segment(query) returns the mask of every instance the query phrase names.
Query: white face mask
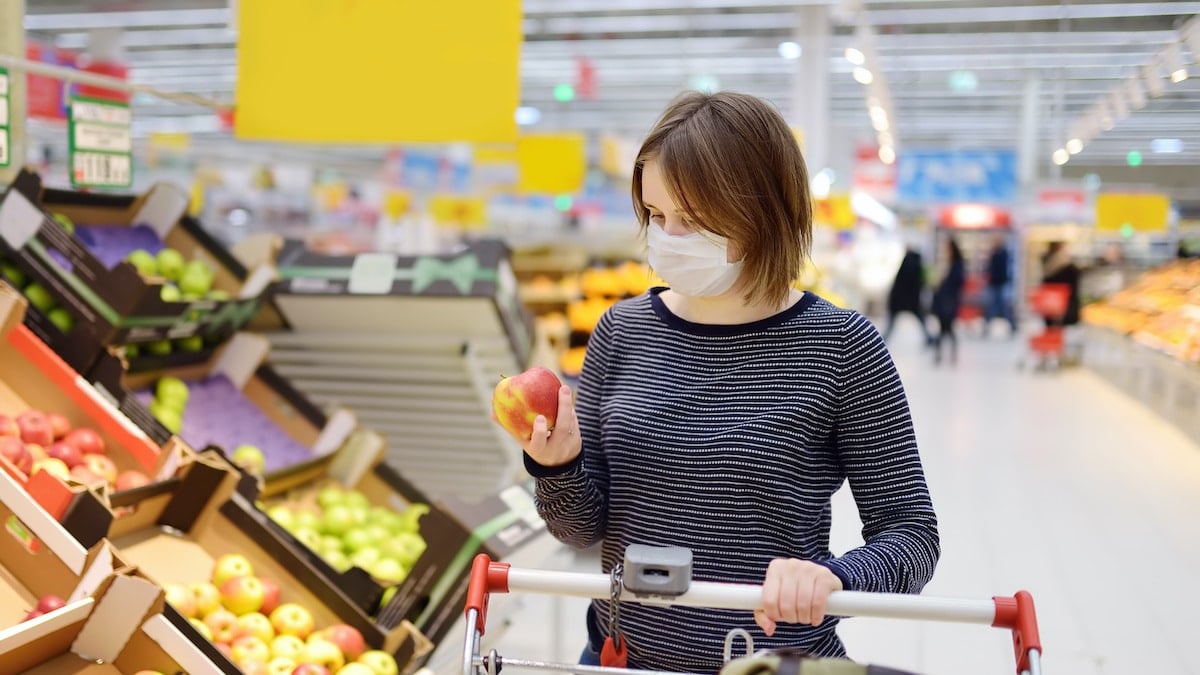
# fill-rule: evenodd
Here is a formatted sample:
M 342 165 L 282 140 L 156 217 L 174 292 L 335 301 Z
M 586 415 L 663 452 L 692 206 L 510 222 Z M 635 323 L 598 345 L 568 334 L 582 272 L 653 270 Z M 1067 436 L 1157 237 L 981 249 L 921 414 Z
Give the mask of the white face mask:
M 743 265 L 742 261 L 728 263 L 728 243 L 726 239 L 710 233 L 694 233 L 678 236 L 668 235 L 658 224 L 650 223 L 648 227 L 648 261 L 653 270 L 677 292 L 685 296 L 696 297 L 721 295 L 729 291 L 739 278 Z

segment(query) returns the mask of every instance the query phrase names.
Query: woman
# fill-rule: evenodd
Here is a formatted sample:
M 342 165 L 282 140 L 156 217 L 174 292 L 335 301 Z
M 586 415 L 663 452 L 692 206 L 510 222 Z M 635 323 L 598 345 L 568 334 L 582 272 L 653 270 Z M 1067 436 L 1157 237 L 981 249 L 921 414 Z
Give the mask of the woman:
M 1080 303 L 1079 294 L 1080 270 L 1074 263 L 1069 249 L 1064 242 L 1058 241 L 1051 243 L 1046 254 L 1043 259 L 1043 271 L 1042 284 L 1063 284 L 1069 288 L 1069 294 L 1068 305 L 1064 316 L 1057 318 L 1045 318 L 1046 327 L 1059 326 L 1073 326 L 1079 323 L 1080 317 Z
M 927 345 L 933 345 L 934 339 L 928 329 L 921 297 L 925 288 L 925 273 L 921 254 L 914 247 L 909 247 L 897 271 L 888 299 L 888 321 L 883 335 L 885 342 L 890 338 L 896 319 L 900 313 L 907 312 L 912 313 L 918 320 Z
M 733 627 L 751 630 L 758 647 L 799 647 L 822 657 L 846 654 L 825 607 L 830 593 L 843 589 L 916 593 L 930 580 L 939 554 L 937 528 L 903 388 L 880 335 L 864 317 L 791 288 L 811 243 L 811 206 L 805 165 L 789 127 L 775 110 L 759 99 L 732 93 L 704 94 L 691 92 L 673 102 L 646 139 L 635 161 L 632 190 L 635 212 L 648 239 L 650 266 L 670 285 L 618 303 L 603 316 L 590 339 L 576 404 L 569 387 L 562 387 L 554 431 L 538 416 L 531 438 L 522 438 L 527 469 L 537 480 L 537 508 L 555 537 L 577 548 L 603 541 L 602 568 L 610 571 L 630 544 L 675 545 L 693 550 L 693 579 L 763 584 L 762 605 L 756 613 L 624 604 L 619 618 L 631 668 L 715 672 L 720 669 L 723 638 Z M 849 479 L 863 521 L 864 545 L 837 557 L 829 549 L 831 495 Z M 608 602 L 598 601 L 588 611 L 589 644 L 581 661 L 593 664 L 608 632 Z
M 959 313 L 966 277 L 964 257 L 956 241 L 952 238 L 947 238 L 947 254 L 949 265 L 945 275 L 934 292 L 932 308 L 939 324 L 939 332 L 936 339 L 935 356 L 935 363 L 940 363 L 942 359 L 942 349 L 944 342 L 950 341 L 952 362 L 957 362 L 958 352 L 957 338 L 954 332 L 954 323 Z

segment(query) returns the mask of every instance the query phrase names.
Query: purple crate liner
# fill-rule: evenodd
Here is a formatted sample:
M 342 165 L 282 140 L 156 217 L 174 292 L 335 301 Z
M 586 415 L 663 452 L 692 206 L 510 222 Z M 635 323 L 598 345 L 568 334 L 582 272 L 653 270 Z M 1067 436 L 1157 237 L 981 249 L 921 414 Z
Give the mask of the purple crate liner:
M 89 225 L 76 227 L 75 234 L 106 268 L 110 269 L 122 261 L 134 250 L 143 249 L 154 255 L 158 254 L 165 246 L 153 229 L 145 225 L 130 227 Z
M 268 418 L 222 374 L 202 381 L 189 382 L 189 401 L 185 410 L 181 437 L 195 449 L 201 450 L 208 445 L 217 445 L 230 455 L 238 445 L 248 444 L 256 446 L 264 452 L 267 473 L 299 464 L 313 458 L 313 450 L 295 440 Z M 147 407 L 153 399 L 152 390 L 136 391 L 137 396 Z

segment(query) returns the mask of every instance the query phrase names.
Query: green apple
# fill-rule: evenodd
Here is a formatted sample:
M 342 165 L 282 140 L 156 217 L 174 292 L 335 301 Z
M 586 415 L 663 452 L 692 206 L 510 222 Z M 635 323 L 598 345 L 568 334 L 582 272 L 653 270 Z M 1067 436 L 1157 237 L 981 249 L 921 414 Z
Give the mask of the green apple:
M 160 294 L 160 298 L 165 302 L 183 302 L 183 295 L 179 288 L 171 284 L 164 284 L 161 289 Z
M 366 570 L 371 570 L 381 558 L 379 550 L 372 546 L 358 550 L 350 556 L 351 562 L 356 566 Z
M 190 274 L 207 277 L 211 280 L 214 276 L 214 271 L 209 264 L 202 260 L 191 260 L 185 266 L 184 271 L 184 275 Z
M 346 492 L 338 486 L 330 485 L 320 490 L 317 497 L 317 501 L 322 509 L 329 509 L 330 507 L 344 505 L 346 497 Z
M 392 533 L 385 528 L 377 525 L 369 525 L 363 528 L 372 538 L 376 542 L 383 542 L 392 536 Z
M 0 262 L 0 273 L 6 279 L 16 288 L 20 288 L 24 287 L 27 281 L 27 277 L 24 272 L 9 261 Z
M 287 634 L 283 634 L 276 637 L 271 643 L 272 655 L 276 658 L 281 658 L 294 659 L 299 657 L 303 651 L 305 644 L 303 640 L 295 635 Z
M 145 348 L 148 354 L 161 356 L 164 355 L 168 355 L 172 353 L 172 348 L 171 341 L 166 339 L 145 343 Z
M 240 445 L 234 451 L 232 457 L 232 461 L 238 466 L 242 468 L 252 475 L 262 475 L 265 469 L 265 457 L 262 451 L 257 447 L 250 445 Z
M 191 303 L 198 302 L 204 299 L 204 296 L 199 294 L 185 292 L 181 294 L 181 301 Z
M 322 557 L 333 569 L 340 573 L 345 572 L 351 568 L 353 564 L 345 553 L 341 551 L 328 551 Z
M 55 325 L 64 333 L 70 333 L 73 327 L 73 318 L 68 311 L 60 307 L 56 307 L 48 312 L 47 317 L 51 323 Z
M 202 297 L 211 289 L 211 285 L 213 280 L 210 273 L 206 270 L 193 269 L 189 264 L 189 268 L 185 270 L 179 280 L 179 286 L 184 293 L 191 294 Z
M 369 500 L 364 493 L 354 490 L 346 490 L 344 498 L 344 503 L 348 506 L 355 508 L 370 509 L 371 505 Z
M 398 561 L 394 558 L 385 557 L 379 560 L 369 571 L 373 577 L 382 581 L 390 583 L 398 583 L 404 580 L 407 575 L 405 567 Z
M 343 546 L 342 541 L 339 537 L 330 535 L 322 535 L 319 551 L 323 554 L 329 551 L 343 551 Z
M 138 346 L 130 344 L 132 345 L 126 345 L 124 349 L 124 354 L 127 359 L 137 358 L 140 354 L 140 350 Z
M 369 509 L 356 506 L 347 506 L 347 508 L 352 515 L 352 519 L 356 527 L 366 525 L 372 522 L 369 518 Z
M 159 379 L 156 385 L 155 392 L 155 399 L 163 403 L 180 408 L 186 406 L 190 396 L 190 392 L 187 384 L 182 380 L 173 376 L 164 376 Z
M 399 530 L 415 533 L 419 531 L 419 519 L 423 516 L 430 512 L 430 505 L 421 503 L 412 503 L 401 516 L 402 520 Z
M 207 299 L 215 301 L 225 301 L 230 299 L 230 296 L 228 292 L 221 289 L 212 289 L 207 294 Z
M 286 530 L 290 531 L 295 525 L 296 520 L 295 516 L 289 507 L 282 505 L 276 505 L 268 509 L 266 513 L 269 518 Z
M 398 533 L 378 544 L 383 556 L 397 560 L 407 569 L 411 568 L 425 551 L 427 547 L 425 540 L 419 534 L 407 533 Z
M 195 618 L 189 618 L 188 621 L 205 639 L 211 642 L 213 638 L 211 629 L 201 619 Z
M 180 410 L 164 404 L 159 401 L 153 401 L 149 407 L 149 412 L 165 427 L 174 434 L 180 433 L 182 426 L 182 414 Z
M 316 514 L 309 511 L 301 511 L 295 514 L 295 528 L 300 529 L 306 529 L 317 530 L 320 524 L 320 519 Z
M 315 552 L 319 552 L 322 540 L 321 536 L 316 530 L 302 527 L 297 527 L 293 532 L 293 536 L 304 545 Z
M 394 657 L 386 652 L 381 650 L 370 650 L 362 654 L 356 662 L 366 665 L 373 671 L 374 675 L 399 675 L 399 669 Z
M 182 275 L 186 262 L 183 256 L 179 251 L 169 248 L 165 248 L 156 256 L 156 261 L 159 274 L 171 281 L 178 281 Z
M 68 233 L 73 235 L 75 232 L 75 226 L 71 219 L 64 214 L 55 212 L 51 214 L 54 221 L 59 225 Z
M 379 610 L 386 608 L 392 601 L 399 590 L 399 586 L 392 585 L 385 589 L 382 595 L 379 605 Z
M 154 255 L 143 249 L 137 249 L 126 256 L 126 261 L 133 265 L 141 276 L 154 276 L 158 275 L 158 267 Z
M 376 541 L 371 534 L 362 528 L 358 528 L 349 531 L 343 537 L 344 548 L 352 554 L 375 545 Z
M 340 538 L 356 526 L 355 520 L 352 512 L 347 506 L 341 505 L 334 505 L 324 510 L 322 521 L 322 531 L 329 535 L 332 535 Z
M 24 293 L 30 304 L 44 314 L 54 307 L 55 301 L 53 297 L 45 287 L 37 283 L 33 283 L 24 288 Z
M 204 348 L 203 337 L 198 335 L 177 339 L 175 343 L 177 348 L 181 352 L 193 353 L 202 351 Z
M 240 554 L 227 554 L 219 557 L 215 562 L 210 581 L 219 588 L 224 582 L 237 577 L 250 577 L 254 576 L 253 566 L 245 556 Z

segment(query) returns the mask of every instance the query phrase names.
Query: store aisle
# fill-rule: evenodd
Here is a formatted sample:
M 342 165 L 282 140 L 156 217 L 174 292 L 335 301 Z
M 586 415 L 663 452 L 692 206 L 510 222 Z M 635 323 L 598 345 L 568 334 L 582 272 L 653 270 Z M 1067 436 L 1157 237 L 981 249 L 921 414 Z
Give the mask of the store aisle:
M 1050 373 L 1019 372 L 1014 366 L 1024 344 L 1019 341 L 964 339 L 959 366 L 934 368 L 914 325 L 901 324 L 891 346 L 909 392 L 929 480 L 941 521 L 943 558 L 926 594 L 984 598 L 1028 588 L 1039 606 L 1047 675 L 1142 673 L 1200 673 L 1200 653 L 1191 648 L 1197 621 L 1188 611 L 1200 603 L 1200 524 L 1200 448 L 1147 410 L 1084 369 Z M 841 631 L 853 658 L 932 675 L 999 675 L 1013 672 L 1008 634 L 985 627 L 856 619 L 844 622 Z M 499 644 L 500 653 L 513 656 L 573 659 L 582 643 L 582 602 L 567 601 L 556 615 L 554 603 L 536 598 L 525 603 Z M 849 493 L 843 489 L 835 502 L 833 547 L 841 552 L 857 544 L 860 528 Z M 593 558 L 562 555 L 554 564 L 590 571 L 598 569 Z

